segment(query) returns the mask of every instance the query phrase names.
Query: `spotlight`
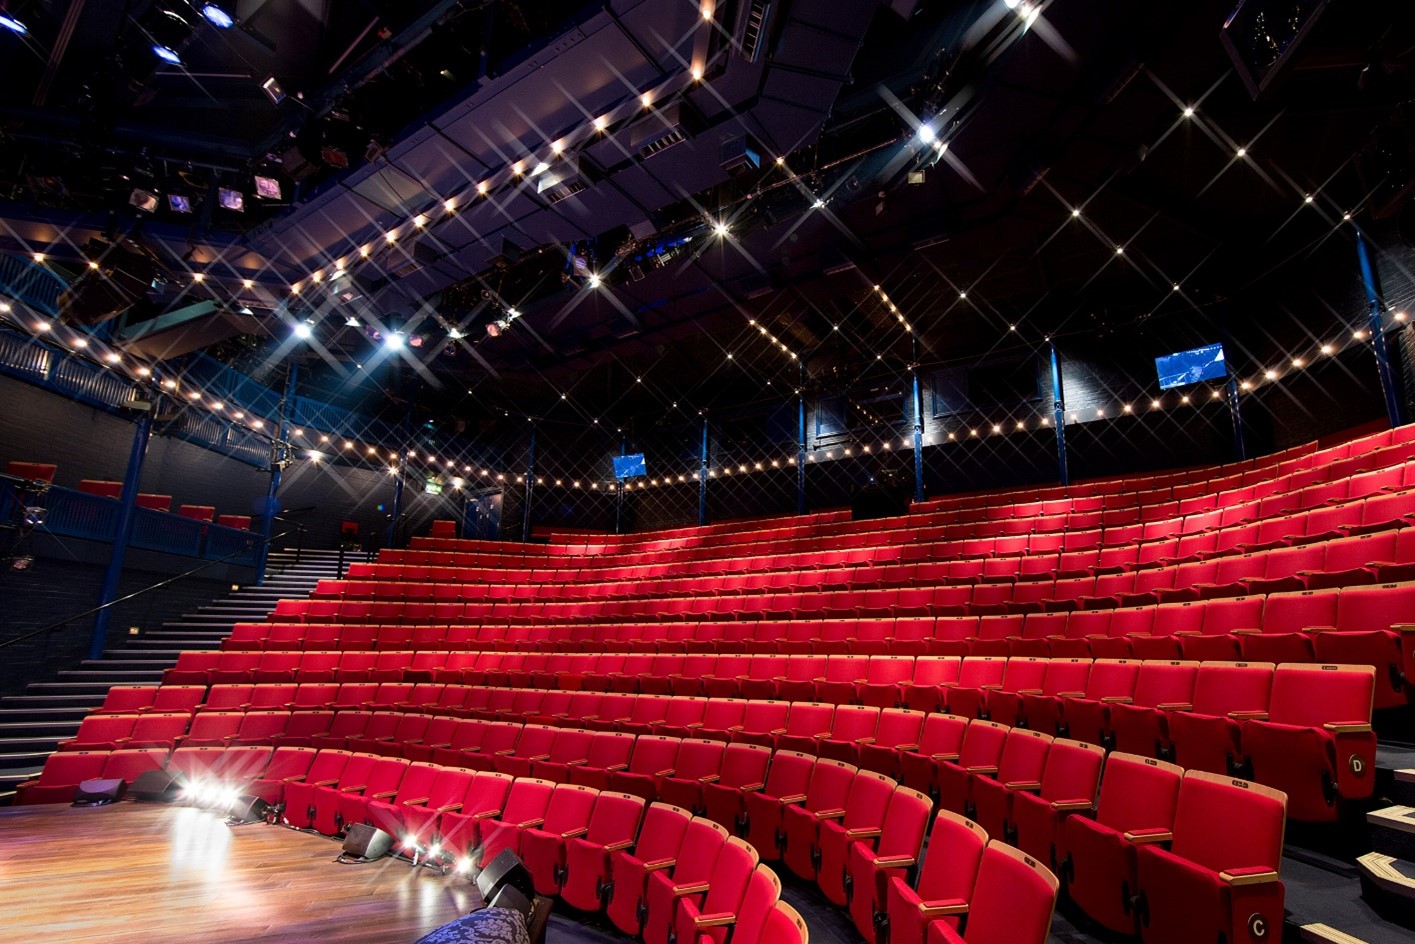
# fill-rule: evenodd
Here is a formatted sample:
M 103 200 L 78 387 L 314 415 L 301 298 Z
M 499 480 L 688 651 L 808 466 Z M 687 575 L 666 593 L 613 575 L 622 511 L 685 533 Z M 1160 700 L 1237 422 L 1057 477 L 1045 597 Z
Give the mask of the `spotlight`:
M 272 104 L 277 106 L 283 102 L 287 96 L 283 88 L 279 82 L 275 77 L 271 76 L 262 82 L 261 89 Z
M 208 3 L 201 7 L 200 11 L 203 17 L 211 24 L 220 29 L 230 29 L 234 24 L 234 18 L 223 9 L 215 4 Z
M 307 322 L 298 322 L 294 327 L 293 332 L 296 338 L 302 340 L 307 340 L 311 338 L 313 331 L 311 325 Z
M 601 279 L 599 275 L 593 272 L 588 279 L 588 287 L 593 289 L 601 286 Z
M 728 224 L 724 221 L 717 221 L 714 226 L 714 233 L 719 237 L 724 238 L 729 235 L 730 230 Z
M 932 143 L 937 140 L 937 134 L 934 128 L 928 122 L 920 123 L 917 133 L 918 140 L 922 143 L 927 145 Z
M 5 12 L 0 12 L 0 28 L 7 30 L 22 36 L 27 35 L 28 31 L 24 23 L 13 16 Z
M 350 315 L 345 318 L 344 326 L 358 328 L 356 327 L 361 327 L 361 324 L 356 316 Z
M 182 62 L 180 56 L 176 51 L 166 46 L 154 44 L 151 48 L 156 57 L 170 64 L 181 66 Z
M 385 337 L 384 342 L 387 347 L 392 350 L 398 350 L 404 347 L 406 340 L 405 335 L 400 331 L 392 331 Z

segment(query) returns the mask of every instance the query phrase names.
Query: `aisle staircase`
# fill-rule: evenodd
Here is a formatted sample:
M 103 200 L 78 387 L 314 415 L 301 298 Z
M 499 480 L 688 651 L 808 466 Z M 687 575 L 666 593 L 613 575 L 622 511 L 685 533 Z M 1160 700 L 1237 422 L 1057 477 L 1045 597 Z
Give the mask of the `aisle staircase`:
M 36 775 L 58 742 L 73 735 L 86 712 L 99 705 L 112 685 L 157 685 L 164 669 L 173 665 L 182 650 L 217 649 L 237 622 L 263 621 L 281 598 L 307 598 L 318 580 L 343 577 L 340 565 L 363 559 L 362 555 L 341 555 L 335 550 L 305 550 L 298 555 L 292 551 L 272 551 L 265 585 L 242 587 L 158 629 L 124 639 L 122 645 L 106 651 L 103 661 L 85 660 L 72 670 L 62 671 L 54 681 L 31 683 L 23 694 L 0 698 L 0 804 L 8 804 L 15 785 Z
M 1415 931 L 1415 765 L 1394 770 L 1389 793 L 1395 805 L 1373 810 L 1368 814 L 1373 850 L 1357 859 L 1363 899 L 1385 919 Z M 1408 763 L 1415 759 L 1415 751 L 1410 751 L 1401 758 Z

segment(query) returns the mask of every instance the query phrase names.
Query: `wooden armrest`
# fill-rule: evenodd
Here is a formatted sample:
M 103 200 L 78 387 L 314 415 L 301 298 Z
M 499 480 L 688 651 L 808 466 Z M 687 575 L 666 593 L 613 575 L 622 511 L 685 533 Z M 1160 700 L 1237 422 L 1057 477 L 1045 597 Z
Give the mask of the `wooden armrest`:
M 724 912 L 704 915 L 696 915 L 693 920 L 695 928 L 702 929 L 730 925 L 735 923 L 737 917 L 733 914 Z
M 987 684 L 978 686 L 979 690 L 984 691 L 998 691 L 1002 689 L 1002 685 L 1000 683 L 996 684 Z
M 543 825 L 543 818 L 536 818 L 514 824 L 512 824 L 522 829 L 531 828 L 535 828 Z
M 922 917 L 932 918 L 950 915 L 959 915 L 968 913 L 968 904 L 960 900 L 939 900 L 935 901 L 921 901 L 917 906 Z
M 621 763 L 608 766 L 609 767 L 603 768 L 608 772 L 620 771 L 627 770 L 629 764 L 625 763 Z
M 744 785 L 738 788 L 742 793 L 755 792 L 764 788 L 764 783 L 760 782 L 746 785 Z
M 575 829 L 569 830 L 561 833 L 561 839 L 567 839 L 582 837 L 588 833 L 588 827 L 580 827 Z
M 1057 693 L 1057 697 L 1062 698 L 1080 698 L 1084 697 L 1085 691 L 1065 691 Z M 1098 636 L 1096 637 L 1086 637 L 1089 638 L 1110 638 L 1108 637 Z
M 1165 711 L 1192 711 L 1193 707 L 1191 703 L 1177 703 L 1161 703 L 1157 705 L 1157 709 Z
M 583 766 L 587 764 L 587 758 L 580 758 L 582 759 L 577 759 L 566 762 L 567 767 Z
M 957 753 L 941 753 L 931 755 L 931 760 L 938 762 L 943 761 L 952 762 L 957 760 L 959 756 Z
M 634 845 L 634 840 L 630 839 L 620 841 L 610 844 L 604 845 L 604 851 L 609 852 L 619 851 L 630 848 Z
M 668 777 L 672 776 L 675 770 L 674 767 L 654 772 L 654 777 Z
M 878 828 L 845 829 L 845 834 L 847 839 L 877 838 L 881 836 L 882 830 Z
M 1229 719 L 1241 721 L 1246 720 L 1267 720 L 1268 716 L 1268 712 L 1264 711 L 1235 711 L 1228 714 Z
M 405 805 L 413 806 L 414 805 L 420 806 L 425 805 L 428 801 L 430 797 L 419 797 L 421 798 L 410 799 L 405 801 Z
M 532 763 L 549 760 L 551 754 L 543 754 L 541 755 L 536 755 L 526 758 L 527 761 Z
M 1228 630 L 1230 635 L 1257 635 L 1261 634 L 1261 630 L 1256 628 L 1239 628 L 1237 629 Z
M 1025 689 L 1018 689 L 1015 694 L 1022 695 L 1039 695 L 1043 694 L 1043 690 L 1039 688 L 1029 688 Z M 1054 637 L 1057 638 L 1065 638 L 1063 637 Z
M 319 786 L 333 786 L 337 785 L 338 781 L 337 779 L 327 779 L 325 780 L 317 781 L 312 785 Z M 303 781 L 303 776 L 299 780 Z
M 1337 628 L 1333 626 L 1312 626 L 1308 627 L 1304 627 L 1303 632 L 1312 633 L 1333 632 L 1337 631 Z
M 916 858 L 912 856 L 896 855 L 898 856 L 890 856 L 878 857 L 873 860 L 871 864 L 874 868 L 905 868 L 910 867 L 916 864 Z
M 769 732 L 771 735 L 778 736 L 786 733 L 787 729 L 785 728 L 780 728 L 776 729 L 773 729 Z
M 509 756 L 514 754 L 514 748 L 509 748 L 511 749 L 506 749 L 495 752 L 494 756 Z
M 1391 631 L 1402 633 L 1415 633 L 1415 624 L 1405 623 L 1399 623 L 1395 624 L 1391 624 L 1390 627 Z
M 842 809 L 831 809 L 827 810 L 817 811 L 813 814 L 816 819 L 820 821 L 843 818 L 846 814 L 846 810 Z
M 705 882 L 674 886 L 673 893 L 675 897 L 704 892 L 708 891 L 709 885 Z
M 1104 696 L 1099 700 L 1104 704 L 1132 704 L 1133 700 L 1130 696 Z
M 1372 731 L 1372 726 L 1368 723 L 1360 723 L 1352 722 L 1350 723 L 1327 723 L 1322 726 L 1327 731 L 1336 734 L 1361 733 L 1367 733 Z
M 875 743 L 876 739 L 873 737 L 864 737 L 855 739 L 854 743 L 858 745 L 871 744 Z
M 970 774 L 987 775 L 994 775 L 999 771 L 996 766 L 981 765 L 964 768 L 966 772 Z
M 676 858 L 666 858 L 645 863 L 643 867 L 646 872 L 660 871 L 675 866 L 677 861 Z
M 376 799 L 389 799 L 396 797 L 397 793 L 396 789 L 391 791 L 385 791 L 371 795 L 371 798 Z
M 1144 844 L 1172 841 L 1172 834 L 1170 830 L 1155 828 L 1124 832 L 1125 838 L 1134 844 Z
M 1235 869 L 1231 871 L 1220 871 L 1219 876 L 1221 880 L 1232 886 L 1254 885 L 1275 882 L 1279 880 L 1278 872 L 1260 867 L 1252 869 Z
M 471 814 L 471 818 L 478 820 L 483 819 L 499 817 L 503 811 L 499 809 L 487 810 L 481 811 Z
M 731 733 L 735 733 L 740 732 L 744 730 L 744 725 L 734 725 L 729 727 L 725 730 Z
M 789 795 L 778 798 L 778 802 L 783 805 L 786 805 L 804 802 L 806 798 L 806 794 L 798 794 L 796 795 Z
M 437 808 L 436 812 L 440 813 L 461 811 L 462 803 L 451 803 Z
M 1016 782 L 1008 782 L 1003 785 L 1008 789 L 1018 791 L 1039 791 L 1042 784 L 1038 781 L 1018 781 Z
M 720 774 L 711 774 L 698 778 L 698 783 L 717 783 L 720 779 Z
M 916 751 L 920 745 L 916 744 L 898 744 L 888 749 L 890 749 L 900 752 L 909 752 Z
M 1051 802 L 1051 809 L 1058 811 L 1069 811 L 1088 810 L 1092 808 L 1094 804 L 1089 800 L 1076 799 L 1072 800 L 1059 800 Z

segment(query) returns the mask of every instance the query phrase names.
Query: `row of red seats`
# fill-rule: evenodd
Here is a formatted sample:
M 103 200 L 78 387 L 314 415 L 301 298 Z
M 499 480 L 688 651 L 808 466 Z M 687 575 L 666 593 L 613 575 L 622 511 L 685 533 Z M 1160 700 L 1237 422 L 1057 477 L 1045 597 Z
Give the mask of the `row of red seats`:
M 543 549 L 544 559 L 566 561 L 589 554 L 632 557 L 655 561 L 697 557 L 699 547 L 708 546 L 710 555 L 721 556 L 724 549 L 784 552 L 814 547 L 845 548 L 897 543 L 900 535 L 911 540 L 1013 534 L 1122 525 L 1138 522 L 1158 523 L 1173 518 L 1167 529 L 1177 532 L 1180 519 L 1261 502 L 1267 507 L 1249 510 L 1248 517 L 1260 517 L 1347 500 L 1402 486 L 1401 464 L 1410 458 L 1415 445 L 1407 442 L 1348 460 L 1239 488 L 1225 490 L 1200 482 L 1185 487 L 1193 493 L 1184 499 L 1155 501 L 1159 496 L 1137 492 L 1107 500 L 1107 511 L 1098 500 L 1091 509 L 1075 501 L 1049 503 L 1042 501 L 977 510 L 915 514 L 868 523 L 852 522 L 824 526 L 777 525 L 770 530 L 709 539 L 641 540 L 635 545 L 552 545 Z M 438 538 L 414 538 L 413 549 L 486 553 L 489 545 Z M 1215 527 L 1218 519 L 1195 528 Z M 524 551 L 513 554 L 516 559 L 526 559 Z
M 317 746 L 345 746 L 343 738 L 363 738 L 362 745 L 425 733 L 396 714 L 405 710 L 452 718 L 505 719 L 628 733 L 710 737 L 777 748 L 820 750 L 890 772 L 899 748 L 956 733 L 968 719 L 982 719 L 1146 755 L 1176 758 L 1186 767 L 1224 773 L 1247 768 L 1259 781 L 1280 786 L 1292 797 L 1294 815 L 1303 820 L 1329 820 L 1337 816 L 1337 800 L 1366 798 L 1373 790 L 1375 739 L 1370 726 L 1372 671 L 1365 667 L 1209 663 L 1012 659 L 918 660 L 911 679 L 861 680 L 778 676 L 694 679 L 706 694 L 660 695 L 391 682 L 213 686 L 195 717 L 167 712 L 91 715 L 61 751 L 149 744 L 159 728 L 167 733 L 165 744 L 301 739 Z M 106 710 L 132 709 L 133 697 L 123 690 Z M 368 712 L 388 712 L 370 732 Z M 513 750 L 515 743 L 497 743 L 496 750 Z M 893 668 L 898 660 L 870 660 Z M 722 694 L 758 696 L 747 701 Z M 449 729 L 439 726 L 437 744 Z
M 274 621 L 343 622 L 345 615 L 370 616 L 378 602 L 462 603 L 461 615 L 480 615 L 487 600 L 522 601 L 512 612 L 527 611 L 530 601 L 659 600 L 659 591 L 680 593 L 659 602 L 661 611 L 685 610 L 715 617 L 719 598 L 742 610 L 755 598 L 777 608 L 799 600 L 801 618 L 812 618 L 815 609 L 864 617 L 882 615 L 918 615 L 940 609 L 1005 607 L 1015 611 L 1084 609 L 1396 581 L 1415 576 L 1415 527 L 1183 562 L 1172 555 L 1140 564 L 1117 557 L 1103 566 L 1101 551 L 1059 556 L 1070 567 L 1037 574 L 988 573 L 990 563 L 1053 562 L 1045 558 L 964 561 L 897 568 L 859 568 L 881 578 L 822 593 L 830 576 L 813 573 L 794 586 L 791 572 L 745 578 L 663 580 L 657 587 L 626 584 L 487 585 L 470 583 L 322 580 L 309 600 L 281 600 L 272 615 Z M 911 571 L 911 580 L 898 573 L 900 589 L 882 589 L 884 571 Z M 404 613 L 406 608 L 381 607 L 379 612 Z M 943 579 L 923 579 L 937 570 Z M 1172 552 L 1176 542 L 1162 542 Z
M 1377 708 L 1407 704 L 1410 678 L 1415 678 L 1415 582 L 1214 599 L 1141 607 L 995 616 L 695 624 L 619 625 L 539 627 L 542 631 L 484 627 L 237 624 L 222 653 L 184 653 L 163 679 L 170 682 L 238 681 L 226 672 L 296 673 L 313 682 L 320 673 L 358 664 L 377 665 L 378 657 L 354 657 L 351 652 L 417 647 L 420 670 L 469 668 L 478 660 L 495 658 L 514 668 L 530 659 L 531 670 L 562 671 L 568 663 L 537 653 L 473 652 L 470 647 L 494 646 L 500 649 L 580 650 L 627 649 L 631 674 L 653 673 L 652 664 L 634 652 L 660 651 L 666 661 L 683 652 L 764 650 L 782 653 L 1028 655 L 1061 657 L 1164 658 L 1369 664 L 1377 668 Z M 299 645 L 345 648 L 344 656 L 315 648 L 297 659 L 290 653 Z M 691 670 L 700 673 L 707 664 L 699 658 Z

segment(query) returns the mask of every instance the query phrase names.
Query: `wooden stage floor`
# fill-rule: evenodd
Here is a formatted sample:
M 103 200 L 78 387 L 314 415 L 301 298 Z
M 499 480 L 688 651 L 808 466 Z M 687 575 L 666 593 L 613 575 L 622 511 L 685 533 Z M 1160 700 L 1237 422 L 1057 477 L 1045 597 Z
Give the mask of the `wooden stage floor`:
M 245 942 L 392 944 L 411 941 L 481 903 L 474 887 L 463 878 L 410 867 L 405 861 L 387 859 L 368 865 L 339 865 L 332 861 L 341 849 L 334 841 L 261 824 L 228 828 L 220 817 L 194 808 L 126 803 L 92 809 L 47 806 L 0 809 L 0 926 L 7 940 L 60 944 L 230 944 Z

